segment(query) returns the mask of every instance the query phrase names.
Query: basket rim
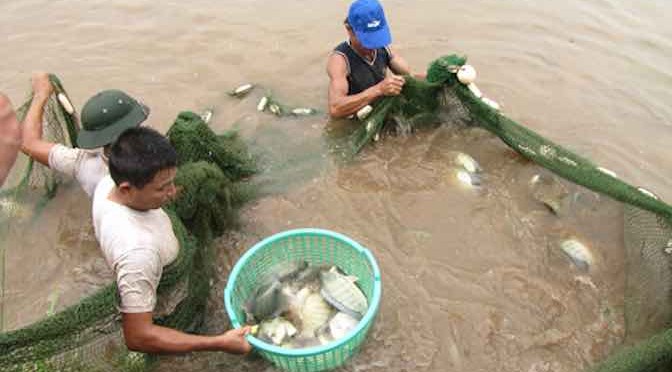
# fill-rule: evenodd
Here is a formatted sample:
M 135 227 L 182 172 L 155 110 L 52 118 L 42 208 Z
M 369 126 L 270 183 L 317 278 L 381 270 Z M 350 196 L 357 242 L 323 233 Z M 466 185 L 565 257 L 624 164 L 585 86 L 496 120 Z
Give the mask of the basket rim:
M 347 343 L 360 334 L 365 327 L 371 323 L 377 314 L 382 294 L 382 287 L 380 271 L 376 260 L 370 251 L 354 240 L 343 234 L 320 228 L 301 228 L 283 231 L 270 236 L 256 243 L 239 258 L 229 276 L 224 292 L 225 309 L 234 329 L 241 328 L 242 324 L 233 309 L 232 299 L 233 283 L 246 263 L 257 251 L 278 240 L 299 235 L 318 235 L 327 236 L 341 241 L 351 246 L 363 255 L 372 266 L 374 277 L 373 292 L 369 307 L 366 313 L 355 329 L 347 336 L 326 345 L 300 349 L 288 349 L 267 343 L 251 335 L 245 336 L 249 343 L 254 347 L 273 354 L 291 357 L 307 357 L 322 354 L 338 348 Z

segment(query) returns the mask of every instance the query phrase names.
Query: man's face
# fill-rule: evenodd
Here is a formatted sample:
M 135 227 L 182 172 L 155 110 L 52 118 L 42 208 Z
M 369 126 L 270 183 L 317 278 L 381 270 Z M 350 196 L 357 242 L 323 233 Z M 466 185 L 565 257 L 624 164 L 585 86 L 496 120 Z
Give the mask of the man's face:
M 136 188 L 130 185 L 130 199 L 132 208 L 140 210 L 147 210 L 159 208 L 170 201 L 176 195 L 176 187 L 174 183 L 177 168 L 173 167 L 159 171 L 149 183 L 142 188 Z
M 357 49 L 358 50 L 367 53 L 371 53 L 374 51 L 371 49 L 369 49 L 363 46 L 352 29 L 346 25 L 346 29 L 348 33 L 350 39 L 351 45 Z

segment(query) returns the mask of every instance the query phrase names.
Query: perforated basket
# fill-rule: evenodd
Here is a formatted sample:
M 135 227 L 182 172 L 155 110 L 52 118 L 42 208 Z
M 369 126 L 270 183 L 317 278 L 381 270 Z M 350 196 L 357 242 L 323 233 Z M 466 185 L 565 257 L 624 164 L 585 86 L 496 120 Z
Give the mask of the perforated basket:
M 345 337 L 323 346 L 300 349 L 292 349 L 282 348 L 265 342 L 251 335 L 247 336 L 250 343 L 262 356 L 279 368 L 288 371 L 303 371 L 307 372 L 327 370 L 340 366 L 357 353 L 374 321 L 379 308 L 382 288 L 379 268 L 371 252 L 353 240 L 341 234 L 321 229 L 298 229 L 280 233 L 267 238 L 256 244 L 243 255 L 233 268 L 224 292 L 225 307 L 234 327 L 238 329 L 244 322 L 245 316 L 241 306 L 260 283 L 258 281 L 274 266 L 283 262 L 304 261 L 318 265 L 325 264 L 336 265 L 347 274 L 358 277 L 358 284 L 368 300 L 369 308 L 355 330 Z

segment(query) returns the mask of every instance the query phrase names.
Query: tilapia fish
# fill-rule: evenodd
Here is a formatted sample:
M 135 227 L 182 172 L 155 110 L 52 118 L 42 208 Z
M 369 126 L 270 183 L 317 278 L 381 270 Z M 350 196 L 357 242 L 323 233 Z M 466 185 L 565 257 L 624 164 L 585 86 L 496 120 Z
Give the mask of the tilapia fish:
M 579 270 L 586 271 L 592 266 L 594 261 L 593 256 L 589 249 L 583 244 L 577 240 L 573 239 L 569 239 L 561 242 L 560 247 L 565 254 L 566 254 Z
M 329 329 L 331 337 L 335 340 L 337 340 L 344 337 L 350 333 L 356 328 L 359 323 L 359 320 L 353 317 L 348 314 L 343 312 L 338 312 L 329 322 Z
M 282 317 L 277 317 L 270 320 L 266 320 L 259 325 L 257 336 L 264 341 L 269 342 L 269 341 L 276 345 L 280 345 L 287 340 L 297 334 L 297 330 L 292 323 Z
M 368 302 L 366 297 L 355 283 L 355 279 L 342 274 L 334 266 L 328 271 L 321 272 L 320 282 L 322 287 L 320 292 L 326 301 L 337 309 L 348 314 L 357 319 L 361 319 L 368 309 Z
M 275 280 L 267 284 L 260 286 L 245 304 L 244 309 L 248 317 L 248 322 L 261 321 L 275 315 L 278 315 L 280 306 L 281 284 L 279 281 Z
M 315 336 L 315 331 L 324 326 L 330 318 L 332 314 L 332 308 L 319 293 L 311 293 L 306 299 L 301 311 L 302 333 L 304 335 L 311 336 Z

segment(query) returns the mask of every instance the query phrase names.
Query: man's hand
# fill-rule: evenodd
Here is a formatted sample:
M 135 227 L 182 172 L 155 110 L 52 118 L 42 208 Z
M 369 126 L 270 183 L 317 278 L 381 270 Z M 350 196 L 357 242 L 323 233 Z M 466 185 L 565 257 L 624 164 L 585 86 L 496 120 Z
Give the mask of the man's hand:
M 390 96 L 395 96 L 400 94 L 404 84 L 406 80 L 402 76 L 391 74 L 378 84 L 378 87 L 380 90 L 381 95 Z
M 251 351 L 252 347 L 245 338 L 246 335 L 250 333 L 251 328 L 249 325 L 244 327 L 230 330 L 216 337 L 216 344 L 221 350 L 232 354 L 245 354 Z
M 49 79 L 49 75 L 44 72 L 37 72 L 33 73 L 32 80 L 32 87 L 35 98 L 40 99 L 47 99 L 53 92 L 53 87 Z

